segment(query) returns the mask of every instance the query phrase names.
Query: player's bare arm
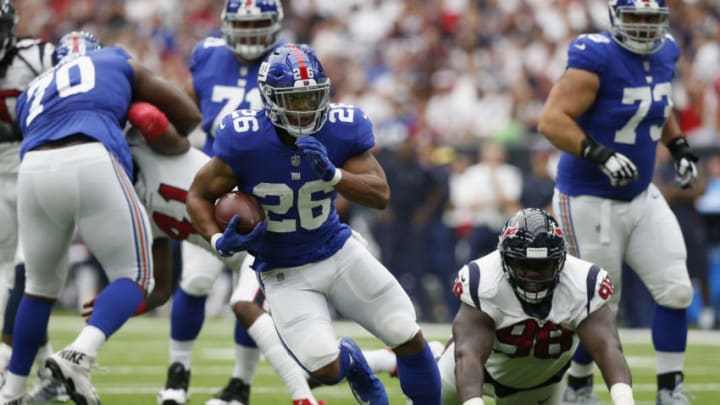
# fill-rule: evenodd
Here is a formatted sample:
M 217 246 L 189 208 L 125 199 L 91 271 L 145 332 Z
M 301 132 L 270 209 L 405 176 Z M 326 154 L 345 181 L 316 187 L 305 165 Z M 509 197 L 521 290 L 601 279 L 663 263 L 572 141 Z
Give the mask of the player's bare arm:
M 163 78 L 158 76 L 148 69 L 131 59 L 129 62 L 135 71 L 135 80 L 133 90 L 133 97 L 135 101 L 145 101 L 152 104 L 164 112 L 172 125 L 181 136 L 186 136 L 201 122 L 201 115 L 196 105 L 190 97 L 179 88 Z
M 235 177 L 230 166 L 219 158 L 214 157 L 205 164 L 198 172 L 195 176 L 188 192 L 186 203 L 187 209 L 194 227 L 205 239 L 209 240 L 214 234 L 223 232 L 214 219 L 214 203 L 218 197 L 230 191 L 237 185 Z
M 576 119 L 584 113 L 594 103 L 600 84 L 599 78 L 595 73 L 575 68 L 569 68 L 552 88 L 546 102 L 538 124 L 538 131 L 546 137 L 553 144 L 560 149 L 577 156 L 581 156 L 581 143 L 587 136 L 576 123 Z
M 631 374 L 627 363 L 622 353 L 622 349 L 618 334 L 614 315 L 606 303 L 597 310 L 591 313 L 578 327 L 577 332 L 580 340 L 600 369 L 608 388 L 617 383 L 631 384 Z
M 381 166 L 374 156 L 368 150 L 366 152 L 348 159 L 341 168 L 343 171 L 342 179 L 335 186 L 336 190 L 349 200 L 372 208 L 383 209 L 387 206 L 390 198 L 390 191 L 385 173 Z
M 495 329 L 494 321 L 485 313 L 462 302 L 453 323 L 452 330 L 455 343 L 455 372 L 458 397 L 461 403 L 473 398 L 481 398 L 484 379 L 484 365 L 491 353 L 494 341 Z
M 200 102 L 194 88 L 194 83 L 192 79 L 192 77 L 191 77 L 185 82 L 184 86 L 184 90 L 186 94 L 190 97 L 198 108 L 199 108 L 200 104 Z

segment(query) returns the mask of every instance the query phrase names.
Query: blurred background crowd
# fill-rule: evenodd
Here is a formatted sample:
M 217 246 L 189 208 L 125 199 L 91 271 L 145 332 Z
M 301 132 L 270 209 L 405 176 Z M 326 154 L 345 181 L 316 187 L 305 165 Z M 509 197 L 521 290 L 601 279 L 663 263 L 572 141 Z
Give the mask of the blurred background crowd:
M 608 28 L 607 0 L 284 0 L 285 18 L 283 36 L 287 41 L 309 43 L 314 47 L 332 81 L 333 101 L 359 105 L 373 122 L 377 141 L 376 153 L 386 169 L 393 194 L 390 207 L 380 213 L 349 205 L 342 210 L 346 220 L 368 237 L 378 256 L 394 272 L 416 303 L 422 321 L 448 321 L 457 304 L 449 288 L 457 268 L 471 258 L 493 251 L 505 217 L 521 206 L 550 207 L 556 151 L 536 133 L 537 120 L 550 87 L 565 69 L 567 44 L 580 33 L 604 31 Z M 674 187 L 672 163 L 664 148 L 660 148 L 656 181 L 676 213 L 684 231 L 688 248 L 688 265 L 697 287 L 696 299 L 689 312 L 690 321 L 705 329 L 719 326 L 714 312 L 720 307 L 720 13 L 720 0 L 669 0 L 672 33 L 684 54 L 678 63 L 673 98 L 680 123 L 690 142 L 702 155 L 700 183 L 690 191 Z M 15 3 L 20 17 L 17 34 L 53 41 L 74 28 L 92 32 L 105 44 L 120 44 L 149 67 L 182 87 L 188 78 L 187 62 L 196 43 L 207 36 L 218 35 L 223 0 L 25 0 Z M 625 272 L 621 322 L 630 327 L 648 326 L 652 306 L 645 290 L 629 270 Z M 217 306 L 209 305 L 209 311 L 219 312 L 230 284 L 218 286 Z M 75 260 L 88 267 L 80 246 Z M 67 302 L 76 300 L 70 287 Z

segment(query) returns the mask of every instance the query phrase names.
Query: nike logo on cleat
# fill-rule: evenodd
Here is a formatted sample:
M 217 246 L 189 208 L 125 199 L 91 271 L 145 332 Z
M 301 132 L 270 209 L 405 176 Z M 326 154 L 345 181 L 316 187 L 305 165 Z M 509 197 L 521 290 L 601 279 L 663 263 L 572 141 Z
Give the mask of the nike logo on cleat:
M 80 352 L 74 351 L 65 351 L 65 350 L 60 352 L 60 357 L 77 365 L 80 365 L 80 362 L 84 359 L 85 355 L 85 354 Z

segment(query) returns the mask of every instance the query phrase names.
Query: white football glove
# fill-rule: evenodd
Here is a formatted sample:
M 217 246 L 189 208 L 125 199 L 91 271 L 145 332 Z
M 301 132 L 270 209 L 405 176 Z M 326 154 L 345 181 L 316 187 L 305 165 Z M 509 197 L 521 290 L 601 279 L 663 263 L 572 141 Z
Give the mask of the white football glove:
M 612 186 L 623 186 L 638 178 L 638 171 L 636 165 L 626 156 L 598 143 L 591 138 L 586 138 L 581 145 L 581 151 L 582 157 L 597 164 L 605 175 L 609 177 Z
M 698 160 L 698 157 L 691 148 L 684 136 L 679 136 L 669 141 L 667 146 L 672 155 L 676 172 L 675 180 L 677 185 L 683 189 L 692 187 L 696 183 L 698 172 L 695 164 Z
M 629 182 L 638 178 L 638 171 L 636 166 L 629 158 L 622 154 L 614 151 L 605 162 L 599 165 L 604 174 L 608 176 L 612 186 L 623 186 L 629 183 Z

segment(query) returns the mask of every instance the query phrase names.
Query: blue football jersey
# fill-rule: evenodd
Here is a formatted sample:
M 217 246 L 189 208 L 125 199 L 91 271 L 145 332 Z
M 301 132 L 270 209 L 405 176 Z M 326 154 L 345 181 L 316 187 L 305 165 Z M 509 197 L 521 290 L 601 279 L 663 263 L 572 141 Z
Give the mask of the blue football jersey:
M 131 101 L 135 72 L 128 62 L 129 54 L 121 48 L 107 47 L 62 63 L 37 77 L 19 97 L 16 107 L 18 122 L 24 135 L 20 153 L 21 158 L 28 151 L 48 142 L 61 139 L 70 135 L 81 133 L 98 140 L 119 160 L 128 175 L 132 180 L 132 167 L 130 150 L 123 133 L 128 107 Z
M 255 256 L 254 268 L 258 271 L 281 267 L 291 267 L 319 261 L 328 257 L 340 249 L 351 234 L 350 228 L 340 222 L 334 204 L 337 193 L 333 186 L 320 179 L 298 149 L 286 145 L 281 142 L 272 123 L 266 116 L 264 110 L 238 110 L 224 117 L 217 128 L 214 148 L 215 156 L 231 166 L 241 191 L 253 195 L 258 199 L 266 213 L 267 231 L 250 252 Z M 329 158 L 336 167 L 341 167 L 346 160 L 370 149 L 374 144 L 374 137 L 370 121 L 362 111 L 352 106 L 331 103 L 327 121 L 321 130 L 313 135 L 327 148 Z
M 202 115 L 202 127 L 207 136 L 203 151 L 213 157 L 213 146 L 216 127 L 224 115 L 239 109 L 261 109 L 263 105 L 257 84 L 257 75 L 262 59 L 247 65 L 239 62 L 234 52 L 227 47 L 224 38 L 209 37 L 197 44 L 193 52 L 189 66 L 193 81 L 194 90 L 199 101 L 199 105 Z
M 658 52 L 648 55 L 641 55 L 628 51 L 615 42 L 609 33 L 605 33 L 580 35 L 569 46 L 567 67 L 581 69 L 595 73 L 599 77 L 600 85 L 594 104 L 577 121 L 578 125 L 591 137 L 599 143 L 607 146 L 627 156 L 638 167 L 639 179 L 621 187 L 613 187 L 608 178 L 595 163 L 566 153 L 561 154 L 556 181 L 559 191 L 569 195 L 591 195 L 628 202 L 647 188 L 653 177 L 657 144 L 661 137 L 663 127 L 672 110 L 671 92 L 676 62 L 680 56 L 679 46 L 669 34 L 664 45 Z

